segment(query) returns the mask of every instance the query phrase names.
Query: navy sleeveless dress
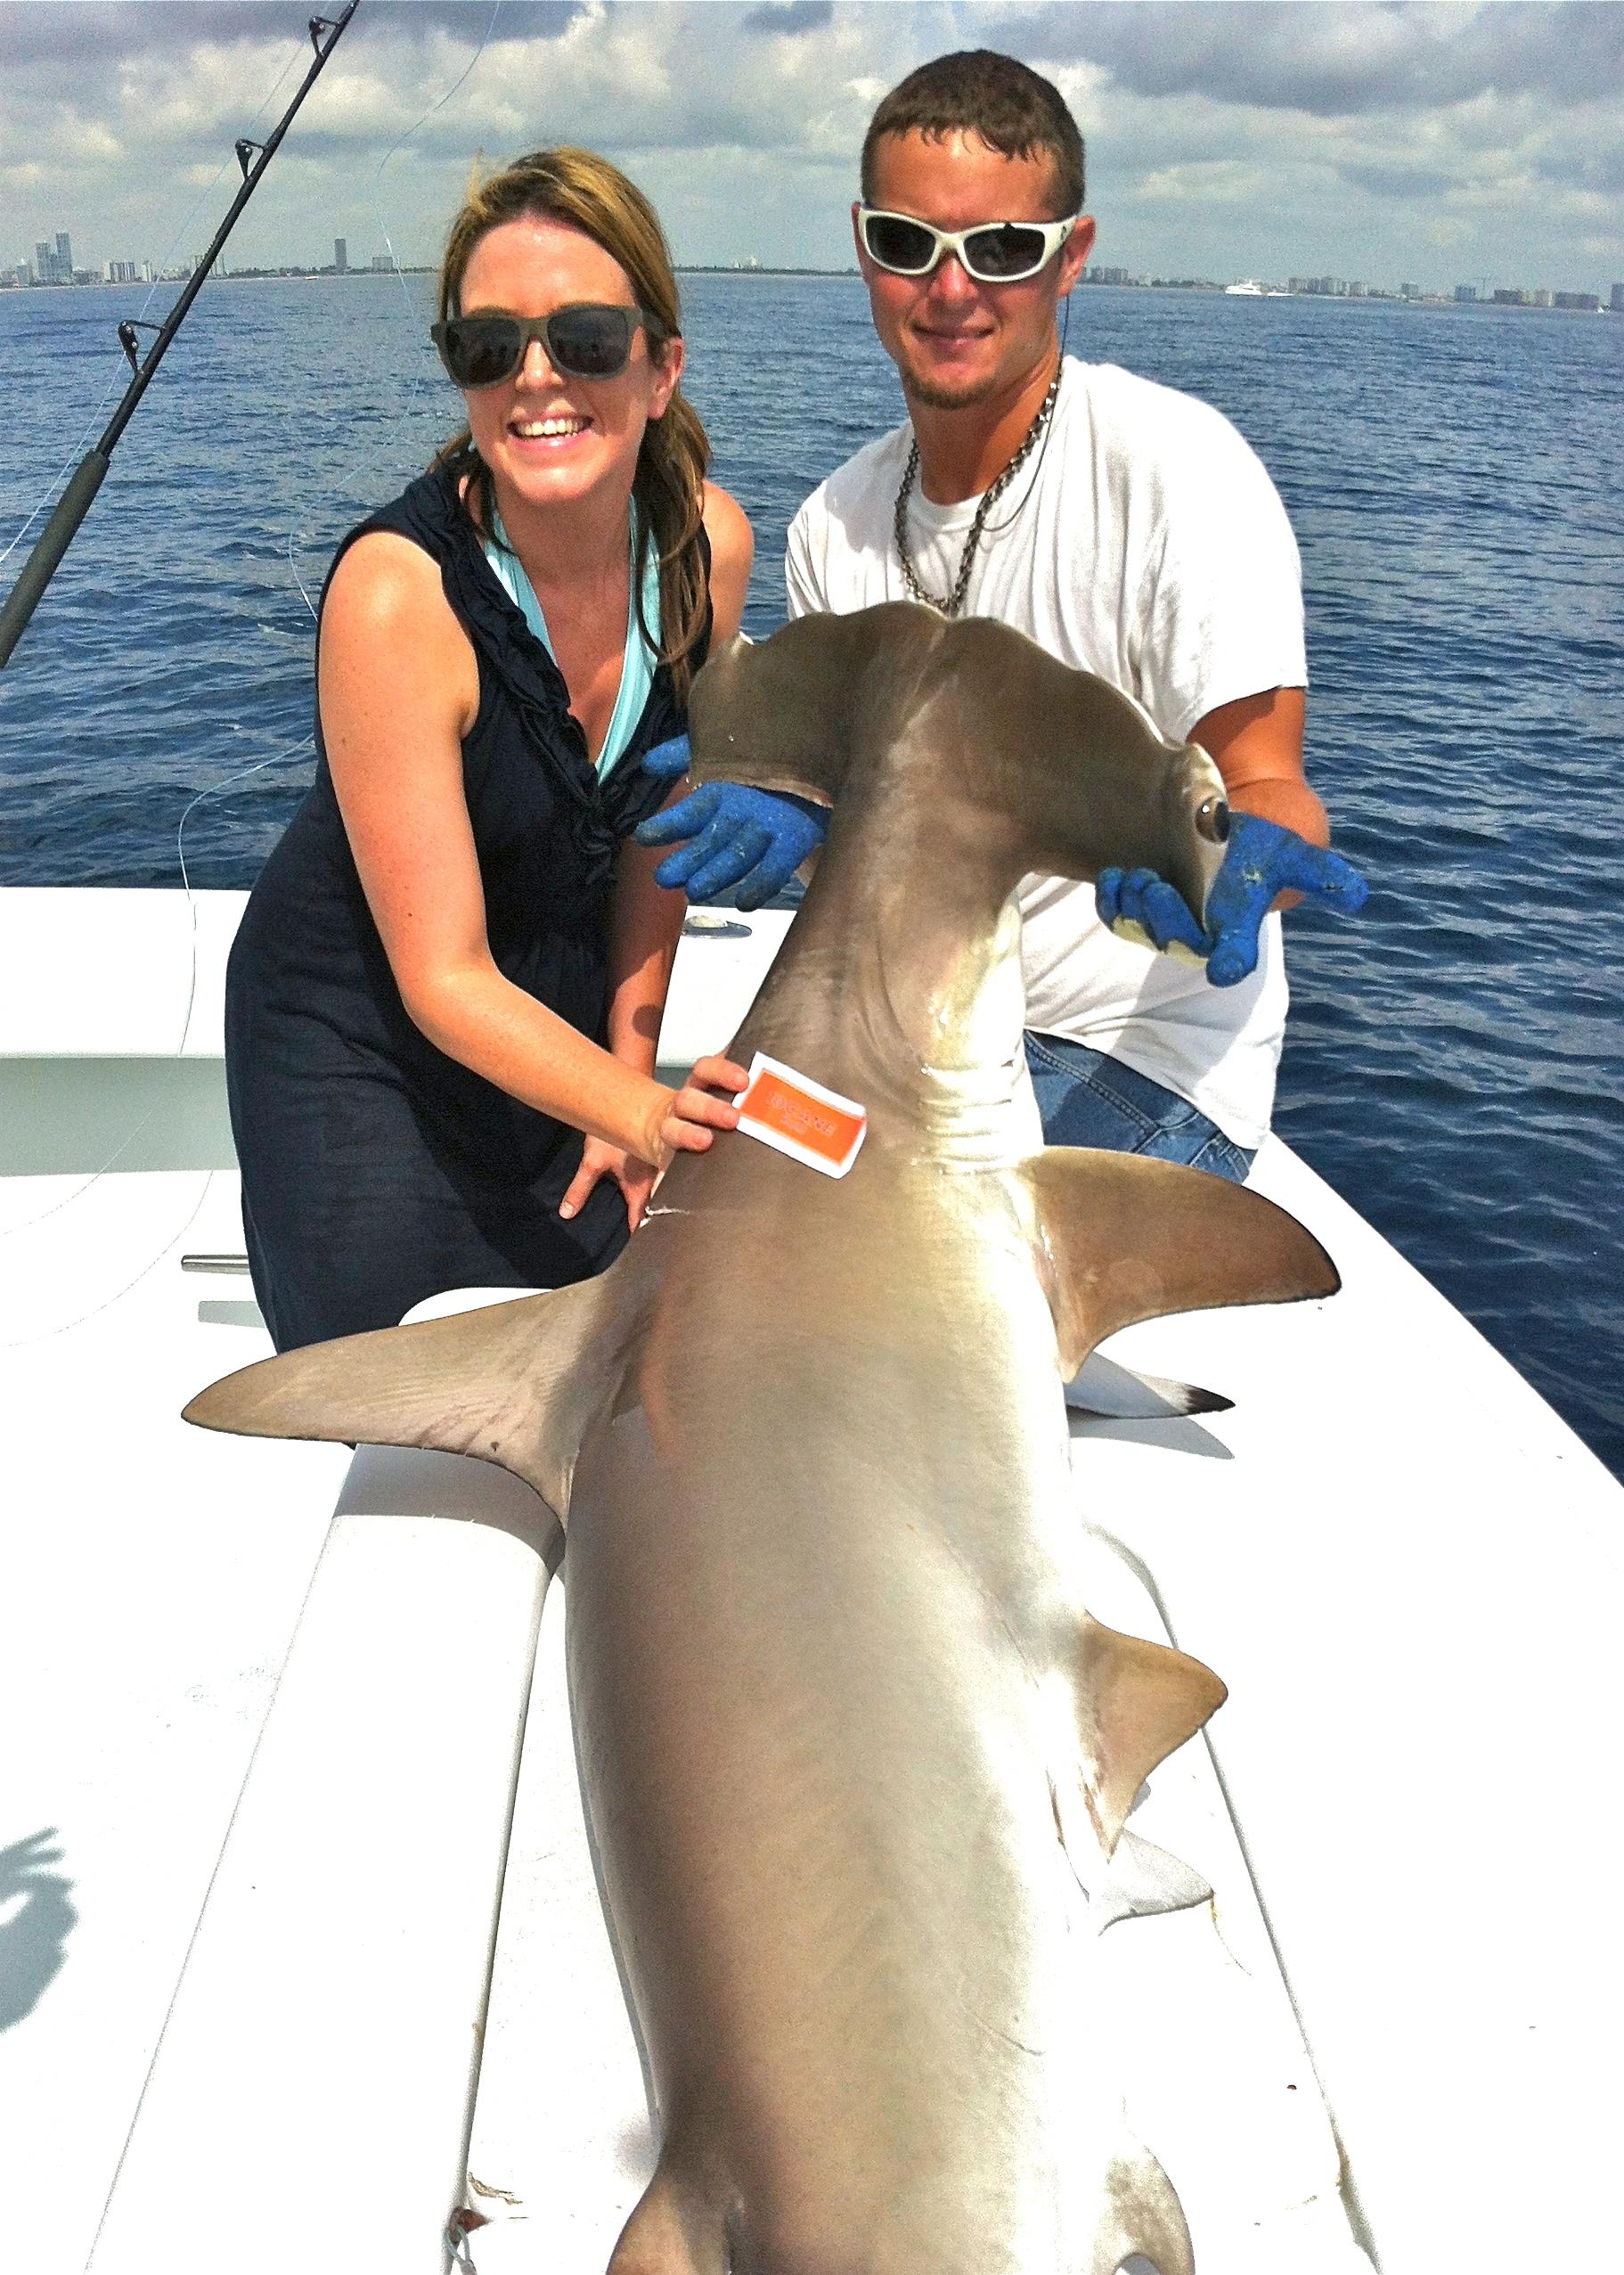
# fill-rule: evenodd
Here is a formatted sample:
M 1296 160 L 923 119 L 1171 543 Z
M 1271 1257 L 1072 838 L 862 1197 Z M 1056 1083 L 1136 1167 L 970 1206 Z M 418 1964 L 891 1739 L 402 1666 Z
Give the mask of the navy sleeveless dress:
M 396 1322 L 412 1304 L 451 1287 L 568 1285 L 604 1268 L 627 1240 L 625 1203 L 613 1182 L 601 1181 L 576 1218 L 560 1220 L 557 1207 L 582 1158 L 582 1133 L 523 1104 L 436 1049 L 407 1016 L 360 882 L 329 773 L 317 714 L 315 779 L 252 892 L 227 967 L 225 1060 L 233 1129 L 242 1173 L 244 1229 L 256 1294 L 278 1350 Z M 641 756 L 686 724 L 666 667 L 660 667 L 625 754 L 600 782 L 557 666 L 494 575 L 446 471 L 426 474 L 344 541 L 381 529 L 408 537 L 439 562 L 445 593 L 478 657 L 479 711 L 462 745 L 464 785 L 486 899 L 489 948 L 504 976 L 600 1043 L 607 1015 L 608 908 L 618 846 L 659 805 L 667 787 L 643 774 Z

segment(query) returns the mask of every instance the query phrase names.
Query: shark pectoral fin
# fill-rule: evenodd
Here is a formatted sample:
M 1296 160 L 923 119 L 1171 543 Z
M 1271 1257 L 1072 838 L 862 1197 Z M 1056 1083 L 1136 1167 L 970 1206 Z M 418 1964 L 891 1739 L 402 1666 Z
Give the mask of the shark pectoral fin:
M 843 787 L 853 747 L 853 708 L 861 695 L 866 712 L 873 712 L 889 691 L 913 682 L 920 658 L 934 650 L 945 627 L 937 612 L 910 602 L 893 602 L 845 615 L 814 614 L 794 620 L 757 646 L 740 637 L 716 651 L 695 681 L 689 712 L 694 781 L 724 780 L 834 803 Z
M 1083 1785 L 1091 1818 L 1106 1857 L 1112 1855 L 1141 1783 L 1160 1763 L 1202 1728 L 1227 1695 L 1225 1685 L 1204 1664 L 1175 1649 L 1116 1632 L 1085 1615 L 1077 1663 L 1080 1731 L 1083 1746 Z
M 184 1419 L 208 1428 L 257 1436 L 436 1448 L 486 1460 L 521 1477 L 563 1521 L 580 1444 L 591 1422 L 614 1395 L 642 1326 L 641 1281 L 612 1271 L 600 1279 L 457 1314 L 314 1345 L 242 1369 L 200 1393 L 184 1410 Z
M 1083 1149 L 1049 1148 L 1026 1164 L 1065 1376 L 1073 1375 L 1097 1345 L 1122 1326 L 1166 1313 L 1239 1304 L 1293 1301 L 1334 1294 L 1341 1283 L 1336 1269 L 1317 1239 L 1289 1214 L 1261 1196 L 1211 1174 L 1138 1157 Z

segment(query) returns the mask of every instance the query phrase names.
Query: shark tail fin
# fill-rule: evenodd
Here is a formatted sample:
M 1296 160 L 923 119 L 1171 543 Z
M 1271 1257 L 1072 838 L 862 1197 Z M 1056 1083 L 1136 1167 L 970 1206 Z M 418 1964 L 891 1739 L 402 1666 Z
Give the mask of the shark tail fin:
M 1077 1686 L 1084 1756 L 1084 1791 L 1105 1854 L 1113 1853 L 1141 1783 L 1159 1764 L 1202 1728 L 1227 1695 L 1225 1685 L 1204 1663 L 1173 1648 L 1119 1633 L 1085 1615 L 1077 1660 Z
M 1159 2275 L 1195 2275 L 1194 2252 L 1183 2209 L 1169 2176 L 1156 2158 L 1123 2132 L 1106 2166 L 1098 2196 L 1100 2211 L 1087 2265 L 1087 2275 L 1116 2275 L 1124 2265 L 1148 2264 Z
M 722 2217 L 683 2181 L 666 2154 L 662 2156 L 652 2181 L 626 2222 L 608 2263 L 608 2275 L 729 2275 L 730 2254 Z
M 1027 1162 L 1025 1173 L 1034 1200 L 1065 1374 L 1073 1376 L 1097 1345 L 1122 1326 L 1168 1313 L 1241 1304 L 1293 1301 L 1334 1294 L 1341 1283 L 1335 1267 L 1317 1239 L 1290 1215 L 1261 1195 L 1209 1174 L 1143 1158 L 1084 1149 L 1049 1148 Z
M 624 1372 L 642 1322 L 631 1281 L 616 1269 L 598 1280 L 450 1316 L 313 1345 L 241 1370 L 205 1389 L 184 1409 L 184 1419 L 207 1428 L 258 1436 L 437 1448 L 488 1461 L 524 1478 L 562 1521 L 566 1518 L 576 1454 L 590 1422 L 608 1404 Z

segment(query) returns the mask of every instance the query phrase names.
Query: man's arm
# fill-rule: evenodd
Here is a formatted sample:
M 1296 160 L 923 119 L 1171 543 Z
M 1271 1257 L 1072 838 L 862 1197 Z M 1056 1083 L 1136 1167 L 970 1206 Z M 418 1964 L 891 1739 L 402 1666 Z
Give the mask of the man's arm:
M 1256 969 L 1261 926 L 1269 910 L 1292 907 L 1307 895 L 1354 913 L 1367 898 L 1363 879 L 1329 847 L 1329 827 L 1324 806 L 1305 779 L 1302 753 L 1305 700 L 1302 688 L 1280 687 L 1221 705 L 1198 720 L 1187 739 L 1209 751 L 1224 779 L 1231 807 L 1230 833 L 1224 863 L 1208 895 L 1204 934 L 1175 887 L 1149 871 L 1105 870 L 1097 882 L 1097 903 L 1102 921 L 1124 937 L 1204 961 L 1209 979 L 1216 986 L 1231 986 Z
M 1324 806 L 1306 779 L 1303 751 L 1306 707 L 1305 691 L 1298 687 L 1278 687 L 1220 706 L 1196 724 L 1187 739 L 1206 750 L 1219 766 L 1234 808 L 1256 814 L 1293 831 L 1311 845 L 1323 847 L 1330 844 L 1329 822 Z M 1283 910 L 1297 904 L 1302 896 L 1289 890 L 1279 895 L 1272 905 Z

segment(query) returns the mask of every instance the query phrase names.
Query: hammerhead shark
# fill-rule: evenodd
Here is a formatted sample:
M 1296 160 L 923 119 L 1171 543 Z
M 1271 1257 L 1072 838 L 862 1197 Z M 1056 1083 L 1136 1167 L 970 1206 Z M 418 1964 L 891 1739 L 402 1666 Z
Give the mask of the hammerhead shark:
M 867 1109 L 867 1138 L 845 1177 L 825 1176 L 740 1132 L 671 1166 L 644 1225 L 601 1278 L 474 1312 L 315 1346 L 246 1369 L 200 1395 L 188 1418 L 222 1430 L 449 1448 L 523 1477 L 565 1526 L 569 1684 L 587 1822 L 649 2082 L 659 2162 L 610 2259 L 610 2275 L 1109 2275 L 1137 2253 L 1166 2275 L 1191 2275 L 1191 2243 L 1171 2182 L 1152 2155 L 1100 2115 L 1076 1970 L 1101 1921 L 1204 1897 L 1205 1885 L 1140 1853 L 1124 1822 L 1144 1778 L 1208 1720 L 1225 1690 L 1199 1660 L 1097 1624 L 1083 1604 L 1063 1386 L 1098 1340 L 1130 1322 L 1181 1309 L 1327 1296 L 1338 1277 L 1318 1241 L 1281 1209 L 1213 1176 L 1133 1158 L 1042 1147 L 1023 1075 L 1017 881 L 1032 870 L 1089 879 L 1106 863 L 1155 867 L 1202 916 L 1226 837 L 1223 782 L 1204 750 L 1166 741 L 1134 702 L 1001 626 L 894 603 L 844 618 L 813 617 L 720 651 L 693 687 L 693 773 L 814 796 L 834 807 L 826 845 L 799 912 L 730 1052 L 763 1052 Z

